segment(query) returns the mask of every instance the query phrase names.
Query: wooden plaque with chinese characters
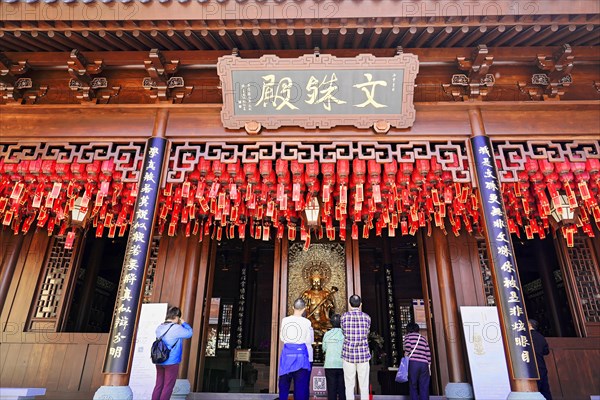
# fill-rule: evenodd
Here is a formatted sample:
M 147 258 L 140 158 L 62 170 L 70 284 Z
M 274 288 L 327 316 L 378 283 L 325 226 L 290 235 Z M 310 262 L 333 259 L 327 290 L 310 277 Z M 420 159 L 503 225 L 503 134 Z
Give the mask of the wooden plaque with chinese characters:
M 413 103 L 414 83 L 419 67 L 417 55 L 401 53 L 393 57 L 377 57 L 365 53 L 351 58 L 340 58 L 326 54 L 314 54 L 286 60 L 273 55 L 266 55 L 258 59 L 243 59 L 232 55 L 219 58 L 217 66 L 223 93 L 222 123 L 225 128 L 239 129 L 249 122 L 259 122 L 264 128 L 275 129 L 284 126 L 299 126 L 307 129 L 328 128 L 340 125 L 350 125 L 360 128 L 369 128 L 379 121 L 388 122 L 392 127 L 403 128 L 411 127 L 415 119 L 415 111 Z

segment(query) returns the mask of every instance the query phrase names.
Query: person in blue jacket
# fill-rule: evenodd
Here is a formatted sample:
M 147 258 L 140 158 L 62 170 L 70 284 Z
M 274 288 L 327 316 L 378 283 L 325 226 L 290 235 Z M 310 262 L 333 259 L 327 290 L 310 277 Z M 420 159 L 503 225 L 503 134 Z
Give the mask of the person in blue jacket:
M 164 335 L 162 339 L 171 350 L 168 359 L 160 364 L 156 364 L 156 368 L 157 374 L 155 387 L 152 396 L 152 400 L 169 400 L 172 394 L 175 383 L 177 378 L 182 355 L 182 339 L 187 339 L 192 337 L 193 333 L 192 327 L 181 318 L 181 310 L 177 307 L 172 307 L 168 309 L 164 323 L 160 324 L 156 329 L 156 338 Z

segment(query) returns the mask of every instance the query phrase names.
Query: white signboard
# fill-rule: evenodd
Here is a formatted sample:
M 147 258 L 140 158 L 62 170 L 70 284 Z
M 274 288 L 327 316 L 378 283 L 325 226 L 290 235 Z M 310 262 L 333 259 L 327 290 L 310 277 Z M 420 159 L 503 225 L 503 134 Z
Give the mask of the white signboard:
M 486 307 L 460 307 L 462 318 L 463 330 L 466 344 L 475 399 L 493 400 L 498 399 L 505 400 L 511 392 L 509 378 L 497 308 L 485 306 Z
M 152 304 L 142 304 L 136 338 L 129 385 L 133 392 L 133 400 L 146 400 L 151 398 L 156 378 L 156 369 L 150 358 L 150 352 L 152 344 L 156 340 L 155 331 L 158 325 L 165 321 L 166 311 L 167 313 L 168 303 L 156 303 Z

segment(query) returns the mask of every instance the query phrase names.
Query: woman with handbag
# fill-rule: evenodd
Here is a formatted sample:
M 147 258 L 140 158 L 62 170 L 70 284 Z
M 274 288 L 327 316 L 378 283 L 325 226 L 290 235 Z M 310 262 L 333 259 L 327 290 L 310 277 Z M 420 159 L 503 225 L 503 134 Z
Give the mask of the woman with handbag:
M 406 328 L 408 333 L 404 338 L 404 348 L 405 356 L 409 358 L 408 373 L 408 377 L 410 392 L 410 396 L 411 400 L 422 400 L 429 399 L 430 368 L 431 358 L 431 352 L 426 338 L 419 333 L 419 325 L 415 323 L 409 323 Z

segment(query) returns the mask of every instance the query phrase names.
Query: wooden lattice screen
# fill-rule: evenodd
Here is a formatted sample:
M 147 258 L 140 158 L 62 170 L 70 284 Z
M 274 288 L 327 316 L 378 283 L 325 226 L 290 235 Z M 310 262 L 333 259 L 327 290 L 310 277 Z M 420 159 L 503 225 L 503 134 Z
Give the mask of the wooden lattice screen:
M 154 280 L 158 258 L 160 240 L 160 236 L 152 237 L 152 240 L 149 257 L 148 267 L 145 280 L 144 288 L 143 303 L 149 303 L 152 301 L 152 297 L 154 285 Z
M 479 263 L 482 276 L 484 290 L 484 294 L 486 299 L 486 305 L 491 306 L 495 306 L 494 287 L 487 250 L 487 246 L 485 240 L 478 240 L 477 242 Z
M 53 240 L 42 270 L 38 287 L 30 316 L 28 328 L 30 330 L 59 331 L 63 314 L 63 310 L 68 293 L 72 275 L 74 270 L 74 250 L 65 248 L 66 236 L 55 236 Z M 76 249 L 79 246 L 72 246 Z
M 574 280 L 575 286 L 585 321 L 588 323 L 600 323 L 600 280 L 598 274 L 598 263 L 594 255 L 588 238 L 582 235 L 576 235 L 575 240 L 574 247 L 566 249 L 569 258 Z

